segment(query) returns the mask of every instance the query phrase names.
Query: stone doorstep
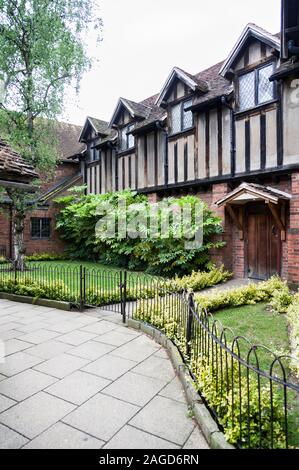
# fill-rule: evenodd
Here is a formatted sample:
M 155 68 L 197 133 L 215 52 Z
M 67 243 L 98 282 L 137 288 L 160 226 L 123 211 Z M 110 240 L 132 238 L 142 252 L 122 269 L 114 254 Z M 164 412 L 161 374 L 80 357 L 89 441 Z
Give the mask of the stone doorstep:
M 224 433 L 220 431 L 216 423 L 211 416 L 210 413 L 206 407 L 202 402 L 195 388 L 187 368 L 183 361 L 181 356 L 176 346 L 161 332 L 150 325 L 129 318 L 127 321 L 128 327 L 133 329 L 140 330 L 155 340 L 159 344 L 166 348 L 170 356 L 171 360 L 185 391 L 187 402 L 194 412 L 194 417 L 199 427 L 202 431 L 209 445 L 214 449 L 235 449 L 234 446 L 230 445 L 226 440 Z

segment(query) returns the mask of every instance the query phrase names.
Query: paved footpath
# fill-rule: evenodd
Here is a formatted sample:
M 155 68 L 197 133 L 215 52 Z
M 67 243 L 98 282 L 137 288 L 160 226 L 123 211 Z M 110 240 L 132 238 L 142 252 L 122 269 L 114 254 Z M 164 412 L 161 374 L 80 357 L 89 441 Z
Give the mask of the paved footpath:
M 182 388 L 165 350 L 143 334 L 129 329 L 122 325 L 120 316 L 99 310 L 92 310 L 87 314 L 76 313 L 0 300 L 0 340 L 4 341 L 6 357 L 4 363 L 0 363 L 0 448 L 38 448 L 149 449 L 199 449 L 208 448 L 206 441 L 190 417 Z

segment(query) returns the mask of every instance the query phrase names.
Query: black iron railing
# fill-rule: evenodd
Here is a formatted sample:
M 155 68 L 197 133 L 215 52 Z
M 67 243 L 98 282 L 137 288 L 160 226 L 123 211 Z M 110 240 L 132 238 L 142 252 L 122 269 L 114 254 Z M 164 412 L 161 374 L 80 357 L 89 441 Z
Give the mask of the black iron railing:
M 244 337 L 237 336 L 207 312 L 195 304 L 193 296 L 185 291 L 177 292 L 171 281 L 141 274 L 115 270 L 106 270 L 77 265 L 37 263 L 28 263 L 24 272 L 18 271 L 8 263 L 0 264 L 0 291 L 35 297 L 66 301 L 82 310 L 86 307 L 99 307 L 121 314 L 124 322 L 128 316 L 150 324 L 164 333 L 175 343 L 184 359 L 201 396 L 209 408 L 214 418 L 225 433 L 230 442 L 240 448 L 299 448 L 299 386 L 292 377 L 290 367 L 290 356 L 275 354 L 263 346 L 253 345 Z
M 225 433 L 229 442 L 240 448 L 299 448 L 299 387 L 292 379 L 290 368 L 291 358 L 286 355 L 275 354 L 266 347 L 251 344 L 245 337 L 235 336 L 232 330 L 223 326 L 217 319 L 195 304 L 192 294 L 170 292 L 161 297 L 157 296 L 154 300 L 138 300 L 138 306 L 133 313 L 133 318 L 149 323 L 163 332 L 175 343 L 183 357 L 202 398 L 209 408 L 215 420 Z

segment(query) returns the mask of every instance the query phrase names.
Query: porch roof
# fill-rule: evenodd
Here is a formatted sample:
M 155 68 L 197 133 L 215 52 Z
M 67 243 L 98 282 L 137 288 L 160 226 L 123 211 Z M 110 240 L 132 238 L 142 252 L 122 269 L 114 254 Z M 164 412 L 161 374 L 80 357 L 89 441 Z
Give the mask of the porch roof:
M 257 184 L 249 183 L 242 183 L 240 186 L 230 193 L 215 203 L 220 207 L 224 206 L 228 204 L 240 205 L 245 204 L 249 202 L 255 202 L 264 201 L 265 203 L 269 203 L 278 204 L 282 200 L 288 201 L 293 197 L 290 194 L 271 187 Z

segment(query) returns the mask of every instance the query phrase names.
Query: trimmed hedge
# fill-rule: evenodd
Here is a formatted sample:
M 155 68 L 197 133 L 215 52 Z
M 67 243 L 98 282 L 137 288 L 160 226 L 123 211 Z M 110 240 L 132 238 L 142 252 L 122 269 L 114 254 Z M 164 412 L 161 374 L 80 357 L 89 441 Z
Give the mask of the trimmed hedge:
M 292 368 L 298 377 L 299 379 L 299 291 L 293 298 L 293 302 L 289 307 L 287 311 L 287 316 L 290 327 L 290 338 L 291 346 L 295 360 L 291 363 Z
M 275 276 L 269 280 L 256 284 L 252 283 L 247 286 L 237 288 L 230 290 L 217 292 L 206 295 L 199 294 L 195 295 L 195 299 L 200 308 L 204 308 L 210 312 L 214 312 L 221 309 L 228 308 L 237 307 L 245 305 L 253 305 L 259 302 L 269 302 L 276 296 L 278 292 L 285 289 L 285 283 L 279 277 Z

